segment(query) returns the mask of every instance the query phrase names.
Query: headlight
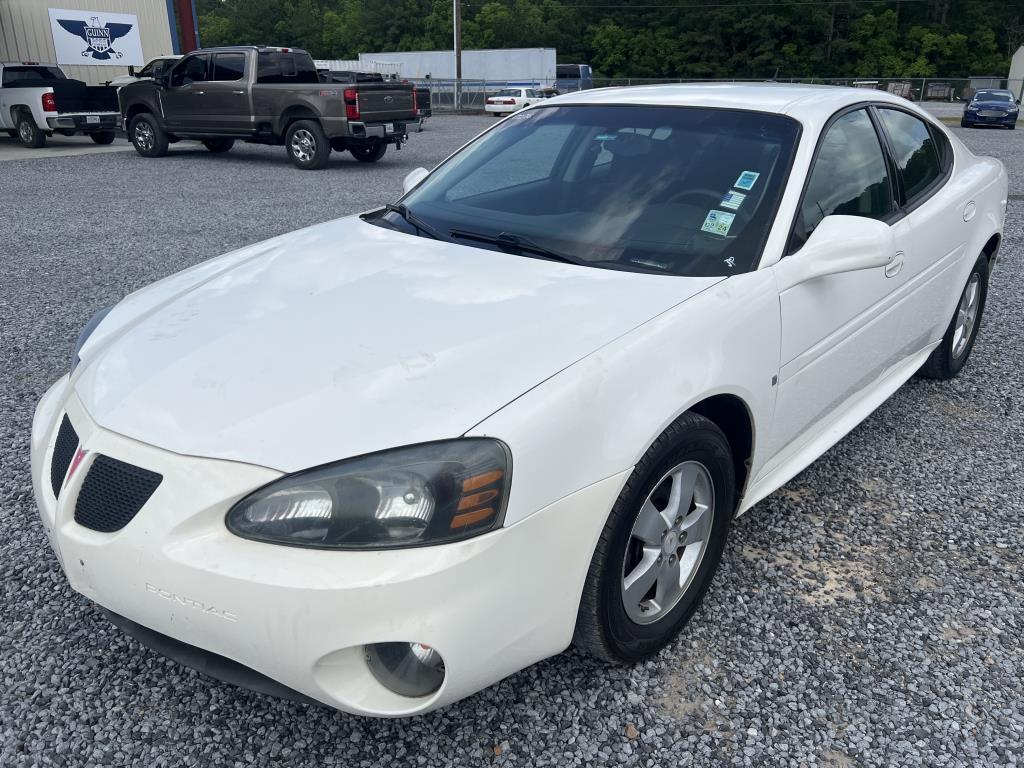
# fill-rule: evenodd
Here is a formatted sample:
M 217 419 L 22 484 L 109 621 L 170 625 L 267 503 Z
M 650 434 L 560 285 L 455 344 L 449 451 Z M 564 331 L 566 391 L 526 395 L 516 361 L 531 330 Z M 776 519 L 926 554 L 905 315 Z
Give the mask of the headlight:
M 339 549 L 384 549 L 438 544 L 472 537 L 500 526 L 503 516 L 510 474 L 509 450 L 500 441 L 484 438 L 468 438 L 402 448 L 348 460 L 291 475 L 262 488 L 236 504 L 225 517 L 228 529 L 241 537 L 283 545 Z
M 966 108 L 968 112 L 969 111 L 973 112 L 978 110 L 978 106 L 971 104 L 969 104 Z
M 75 350 L 71 363 L 71 371 L 74 371 L 80 361 L 79 353 L 87 340 L 106 316 L 114 308 L 111 306 L 101 310 L 92 315 L 80 332 L 77 339 Z

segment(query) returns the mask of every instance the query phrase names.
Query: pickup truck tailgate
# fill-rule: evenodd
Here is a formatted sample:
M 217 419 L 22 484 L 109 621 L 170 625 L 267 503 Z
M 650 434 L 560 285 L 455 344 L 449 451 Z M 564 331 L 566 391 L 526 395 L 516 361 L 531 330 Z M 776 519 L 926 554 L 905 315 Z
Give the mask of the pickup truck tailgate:
M 414 105 L 413 86 L 409 84 L 379 83 L 362 83 L 357 86 L 361 121 L 369 123 L 402 120 L 411 120 L 415 118 Z

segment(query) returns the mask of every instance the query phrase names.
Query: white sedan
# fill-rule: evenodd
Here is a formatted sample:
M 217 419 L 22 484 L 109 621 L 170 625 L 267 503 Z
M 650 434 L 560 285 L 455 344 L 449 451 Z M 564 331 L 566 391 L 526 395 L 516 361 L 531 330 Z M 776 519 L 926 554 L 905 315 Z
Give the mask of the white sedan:
M 44 526 L 71 585 L 144 643 L 233 682 L 366 715 L 407 716 L 454 702 L 572 644 L 608 662 L 638 662 L 672 642 L 697 608 L 721 559 L 731 520 L 792 478 L 916 374 L 948 380 L 966 365 L 980 325 L 1007 204 L 1007 176 L 999 161 L 976 156 L 930 116 L 898 96 L 837 88 L 766 85 L 698 85 L 586 91 L 551 99 L 495 125 L 430 172 L 414 170 L 398 204 L 291 233 L 214 259 L 139 291 L 90 321 L 80 336 L 71 371 L 52 386 L 37 407 L 31 442 L 34 488 Z
M 529 88 L 506 88 L 493 95 L 486 98 L 485 103 L 485 112 L 498 116 L 507 115 L 531 105 L 545 101 L 545 97 L 537 90 Z

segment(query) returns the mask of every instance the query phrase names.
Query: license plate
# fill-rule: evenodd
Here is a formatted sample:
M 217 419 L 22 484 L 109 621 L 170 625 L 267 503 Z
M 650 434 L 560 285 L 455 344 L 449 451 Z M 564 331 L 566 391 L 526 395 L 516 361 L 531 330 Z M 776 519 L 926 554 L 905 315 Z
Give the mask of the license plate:
M 394 124 L 392 123 L 386 123 L 385 126 L 385 132 L 388 133 L 393 133 L 394 131 Z
M 96 124 L 100 123 L 100 117 L 95 115 L 87 115 L 86 118 L 86 122 L 92 124 Z

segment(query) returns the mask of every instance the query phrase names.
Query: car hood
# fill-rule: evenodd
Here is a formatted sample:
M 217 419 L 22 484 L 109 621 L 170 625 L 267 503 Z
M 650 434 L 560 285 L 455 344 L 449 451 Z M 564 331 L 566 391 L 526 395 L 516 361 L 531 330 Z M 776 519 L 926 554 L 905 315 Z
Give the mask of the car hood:
M 617 337 L 723 279 L 662 276 L 580 267 L 425 239 L 375 226 L 353 217 L 312 227 L 222 256 L 134 293 L 112 309 L 83 347 L 73 386 L 84 407 L 101 427 L 179 453 L 247 462 L 287 472 L 392 447 L 458 436 L 535 385 Z

